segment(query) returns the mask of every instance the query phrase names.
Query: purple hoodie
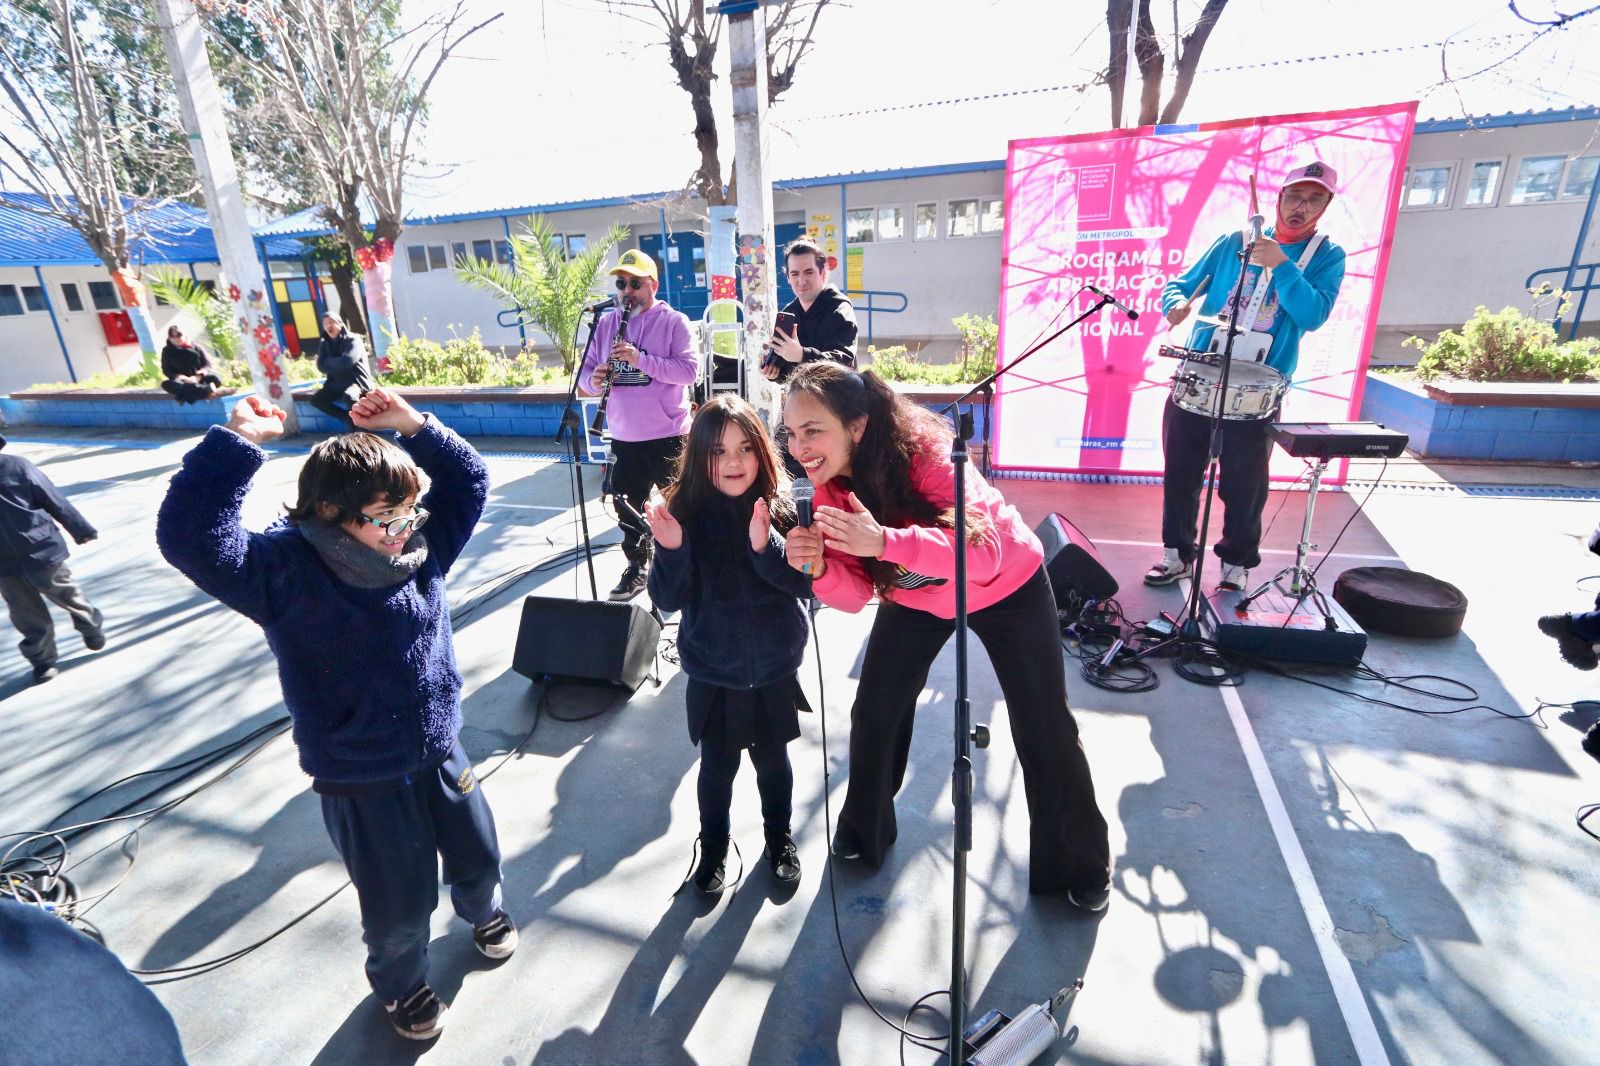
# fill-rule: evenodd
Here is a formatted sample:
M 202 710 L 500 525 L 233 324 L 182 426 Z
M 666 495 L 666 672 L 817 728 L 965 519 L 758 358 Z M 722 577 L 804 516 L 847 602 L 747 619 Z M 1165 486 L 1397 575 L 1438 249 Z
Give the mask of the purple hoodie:
M 695 382 L 700 370 L 691 344 L 688 318 L 658 299 L 649 309 L 632 315 L 627 326 L 627 339 L 641 352 L 637 370 L 615 375 L 606 416 L 613 438 L 630 443 L 683 435 L 687 431 L 690 409 L 686 386 Z M 578 377 L 580 388 L 587 392 L 593 372 L 610 350 L 617 330 L 619 310 L 611 310 L 602 317 L 591 338 Z

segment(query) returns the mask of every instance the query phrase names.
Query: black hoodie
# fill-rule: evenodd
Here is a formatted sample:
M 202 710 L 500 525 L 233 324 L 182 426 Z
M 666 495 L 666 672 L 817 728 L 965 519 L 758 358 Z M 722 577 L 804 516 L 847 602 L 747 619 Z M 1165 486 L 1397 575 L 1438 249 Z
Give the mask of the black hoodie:
M 858 331 L 851 302 L 832 286 L 827 286 L 819 292 L 809 309 L 804 308 L 797 297 L 782 310 L 795 316 L 797 337 L 804 350 L 803 363 L 829 359 L 852 368 L 856 366 L 856 343 Z M 779 369 L 778 383 L 785 381 L 800 364 L 792 364 L 778 357 L 774 360 Z

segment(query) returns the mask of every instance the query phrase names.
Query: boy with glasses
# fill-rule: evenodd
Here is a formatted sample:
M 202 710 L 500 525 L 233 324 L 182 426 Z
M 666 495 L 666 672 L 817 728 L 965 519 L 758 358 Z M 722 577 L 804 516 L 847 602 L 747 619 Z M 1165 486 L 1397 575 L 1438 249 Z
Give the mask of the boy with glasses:
M 1313 162 L 1291 172 L 1283 181 L 1276 207 L 1276 220 L 1253 245 L 1243 295 L 1246 312 L 1257 309 L 1239 328 L 1271 339 L 1264 362 L 1288 380 L 1293 378 L 1301 335 L 1326 323 L 1343 282 L 1346 254 L 1317 230 L 1317 224 L 1336 194 L 1336 171 L 1322 162 Z M 1268 497 L 1274 414 L 1267 419 L 1223 421 L 1218 491 L 1224 506 L 1223 533 L 1213 549 L 1223 565 L 1218 589 L 1245 589 L 1250 569 L 1260 564 L 1261 515 Z M 1163 558 L 1144 575 L 1146 585 L 1165 586 L 1189 574 L 1194 561 L 1200 493 L 1210 451 L 1211 418 L 1180 408 L 1170 397 L 1163 412 Z M 1246 238 L 1237 230 L 1220 236 L 1195 263 L 1165 286 L 1161 302 L 1168 322 L 1174 328 L 1187 318 L 1196 299 L 1204 294 L 1201 315 L 1234 319 L 1240 312 L 1232 307 Z M 1199 324 L 1194 329 L 1189 347 L 1205 350 L 1212 345 L 1213 325 Z M 1241 358 L 1245 337 L 1236 339 L 1235 359 Z
M 587 395 L 599 395 L 610 385 L 607 414 L 614 465 L 611 475 L 611 491 L 631 504 L 634 514 L 619 514 L 627 566 L 609 599 L 630 600 L 646 587 L 653 543 L 648 528 L 634 517 L 642 515 L 653 485 L 664 488 L 671 482 L 691 414 L 687 388 L 699 373 L 687 317 L 655 297 L 658 285 L 656 262 L 642 250 L 626 250 L 610 273 L 615 276 L 620 309 L 607 312 L 595 327 L 578 374 L 579 389 Z M 622 309 L 629 311 L 623 339 L 618 337 Z
M 506 959 L 517 947 L 518 931 L 501 906 L 501 860 L 493 817 L 458 738 L 463 718 L 444 579 L 474 530 L 488 494 L 488 471 L 468 443 L 387 389 L 369 391 L 349 411 L 358 431 L 316 444 L 300 473 L 298 503 L 263 533 L 248 532 L 240 522 L 240 507 L 266 454 L 258 445 L 283 434 L 283 411 L 252 395 L 236 406 L 226 428 L 214 427 L 184 459 L 157 517 L 157 541 L 163 556 L 204 591 L 260 625 L 275 656 L 302 768 L 320 795 L 325 825 L 356 889 L 367 950 L 366 974 L 397 1032 L 408 1039 L 428 1040 L 440 1033 L 447 1008 L 426 982 L 430 916 L 438 901 L 439 856 L 456 913 L 472 925 L 475 948 L 490 959 Z M 379 432 L 398 432 L 398 445 Z

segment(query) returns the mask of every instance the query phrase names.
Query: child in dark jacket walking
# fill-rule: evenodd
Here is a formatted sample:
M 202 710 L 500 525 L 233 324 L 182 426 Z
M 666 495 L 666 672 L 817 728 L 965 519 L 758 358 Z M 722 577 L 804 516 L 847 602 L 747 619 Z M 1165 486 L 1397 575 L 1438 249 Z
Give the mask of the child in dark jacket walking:
M 793 777 L 786 744 L 800 735 L 798 710 L 810 710 L 797 678 L 809 627 L 799 599 L 810 596 L 810 579 L 786 564 L 782 532 L 794 523 L 793 505 L 780 491 L 786 482 L 774 447 L 754 407 L 736 396 L 723 393 L 701 407 L 694 418 L 675 481 L 663 501 L 647 503 L 646 517 L 658 549 L 648 592 L 657 608 L 682 611 L 677 644 L 687 683 L 686 701 L 690 738 L 702 747 L 698 787 L 701 857 L 692 878 L 699 891 L 713 895 L 724 889 L 732 788 L 745 750 L 756 769 L 770 868 L 781 882 L 797 882 L 801 870 L 790 830 Z
M 504 959 L 517 947 L 517 929 L 501 907 L 501 859 L 492 815 L 459 740 L 461 677 L 455 665 L 444 578 L 471 535 L 487 497 L 489 474 L 477 452 L 450 430 L 420 415 L 395 393 L 380 389 L 367 393 L 350 411 L 361 432 L 331 438 L 315 446 L 300 474 L 297 506 L 261 534 L 241 526 L 240 507 L 266 455 L 257 445 L 282 434 L 282 411 L 251 395 L 236 407 L 227 428 L 214 427 L 186 457 L 158 514 L 157 539 L 163 555 L 200 588 L 261 626 L 275 655 L 302 767 L 321 797 L 325 825 L 357 890 L 371 984 L 399 1035 L 421 1041 L 438 1035 L 447 1009 L 426 981 L 430 915 L 436 906 L 439 855 L 456 913 L 473 925 L 475 945 L 487 958 Z M 399 446 L 377 431 L 398 431 Z

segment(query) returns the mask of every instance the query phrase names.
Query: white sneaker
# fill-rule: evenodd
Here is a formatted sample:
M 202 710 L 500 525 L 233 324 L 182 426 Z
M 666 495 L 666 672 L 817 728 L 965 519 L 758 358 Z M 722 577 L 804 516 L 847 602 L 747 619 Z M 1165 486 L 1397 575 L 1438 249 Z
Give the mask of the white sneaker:
M 1222 573 L 1217 585 L 1217 590 L 1224 590 L 1243 591 L 1249 580 L 1249 569 L 1231 564 L 1223 564 Z
M 1174 582 L 1190 573 L 1190 564 L 1183 561 L 1177 548 L 1165 548 L 1162 560 L 1150 568 L 1144 576 L 1144 584 L 1152 586 L 1164 586 Z

